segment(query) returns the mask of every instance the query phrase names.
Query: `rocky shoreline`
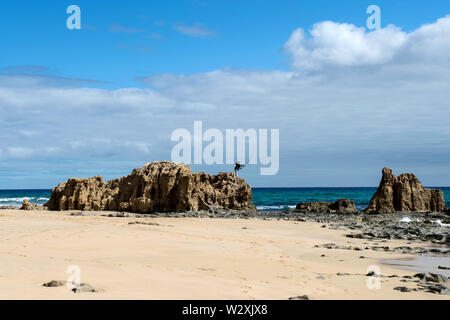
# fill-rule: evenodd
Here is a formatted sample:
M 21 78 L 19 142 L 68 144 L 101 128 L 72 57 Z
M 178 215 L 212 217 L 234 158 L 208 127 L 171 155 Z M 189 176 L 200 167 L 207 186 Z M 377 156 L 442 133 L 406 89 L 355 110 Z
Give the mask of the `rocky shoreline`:
M 295 209 L 291 210 L 278 211 L 234 210 L 215 209 L 217 210 L 182 212 L 164 212 L 145 214 L 122 212 L 85 212 L 81 211 L 69 213 L 73 216 L 94 215 L 116 218 L 134 218 L 138 219 L 151 218 L 195 218 L 218 219 L 247 219 L 280 220 L 298 222 L 309 222 L 322 223 L 322 227 L 337 230 L 348 230 L 347 237 L 385 242 L 391 240 L 424 241 L 424 245 L 432 243 L 444 247 L 448 247 L 448 250 L 442 250 L 422 248 L 411 250 L 405 247 L 399 249 L 392 248 L 393 252 L 412 254 L 418 253 L 445 254 L 450 256 L 450 217 L 444 213 L 405 213 L 401 212 L 389 214 L 375 215 L 362 213 L 354 214 L 333 214 L 302 212 Z M 390 251 L 391 249 L 384 247 L 379 247 L 374 249 L 380 251 Z

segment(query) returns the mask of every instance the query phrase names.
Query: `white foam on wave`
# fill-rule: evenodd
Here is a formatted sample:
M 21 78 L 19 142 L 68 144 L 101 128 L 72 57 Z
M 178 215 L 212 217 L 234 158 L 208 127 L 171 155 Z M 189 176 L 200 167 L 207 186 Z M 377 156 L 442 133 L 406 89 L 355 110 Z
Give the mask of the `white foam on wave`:
M 30 203 L 34 203 L 38 204 L 40 203 L 49 201 L 49 198 L 47 197 L 37 197 L 39 198 L 31 197 L 7 197 L 3 198 L 0 198 L 0 204 L 3 205 L 18 205 L 22 204 L 24 200 L 28 200 Z
M 257 206 L 255 207 L 259 210 L 277 210 L 290 209 L 294 209 L 297 207 L 294 205 L 263 205 L 261 206 Z
M 23 202 L 23 200 L 29 200 L 32 198 L 26 197 L 15 197 L 11 198 L 0 198 L 0 202 Z
M 431 222 L 438 224 L 443 227 L 450 227 L 450 224 L 441 223 L 443 222 L 440 220 L 436 220 Z
M 413 222 L 421 222 L 421 220 L 419 219 L 412 219 L 406 216 L 401 219 L 400 222 L 408 223 Z M 445 224 L 440 220 L 435 220 L 431 222 L 438 224 L 443 227 L 450 227 L 450 224 Z
M 421 220 L 417 219 L 412 219 L 406 216 L 407 217 L 403 217 L 400 221 L 401 222 L 407 223 L 414 222 L 421 222 Z

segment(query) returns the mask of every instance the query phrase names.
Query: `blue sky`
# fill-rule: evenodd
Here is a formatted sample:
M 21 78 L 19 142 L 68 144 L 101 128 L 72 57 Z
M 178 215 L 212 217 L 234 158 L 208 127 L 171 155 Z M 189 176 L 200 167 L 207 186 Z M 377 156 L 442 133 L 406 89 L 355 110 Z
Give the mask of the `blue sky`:
M 449 143 L 450 135 L 448 125 L 443 121 L 449 117 L 449 23 L 445 18 L 450 12 L 449 1 L 193 1 L 30 1 L 1 2 L 0 6 L 0 150 L 0 189 L 21 188 L 48 188 L 72 176 L 89 176 L 101 174 L 108 178 L 124 175 L 145 162 L 169 158 L 171 149 L 170 132 L 179 127 L 191 129 L 194 120 L 202 120 L 208 128 L 280 128 L 280 173 L 275 176 L 259 176 L 257 167 L 246 168 L 244 175 L 253 186 L 373 186 L 377 184 L 382 166 L 391 166 L 396 172 L 413 171 L 428 185 L 450 185 Z M 366 8 L 373 3 L 381 7 L 382 31 L 359 33 L 356 28 L 364 28 L 367 20 Z M 71 3 L 81 7 L 82 30 L 68 30 L 66 9 Z M 230 169 L 225 166 L 195 166 L 195 170 L 213 172 Z
M 140 85 L 132 80 L 137 76 L 146 76 L 150 74 L 171 73 L 194 74 L 229 67 L 237 69 L 289 70 L 287 59 L 282 50 L 282 45 L 293 30 L 299 27 L 307 29 L 318 21 L 329 20 L 364 26 L 367 18 L 366 9 L 374 1 L 301 1 L 297 0 L 283 1 L 200 1 L 189 0 L 177 1 L 109 1 L 99 0 L 77 1 L 41 1 L 31 0 L 26 2 L 18 1 L 1 2 L 0 11 L 0 21 L 3 31 L 0 36 L 5 49 L 0 54 L 0 60 L 4 66 L 15 65 L 38 65 L 51 67 L 54 74 L 81 79 L 93 79 L 108 82 L 103 87 L 112 88 Z M 376 1 L 382 9 L 382 24 L 394 23 L 406 30 L 413 30 L 422 24 L 432 22 L 450 11 L 450 3 L 446 1 L 409 1 Z M 78 4 L 82 11 L 82 31 L 70 31 L 65 28 L 66 9 L 69 4 Z M 176 32 L 176 25 L 191 26 L 199 25 L 217 35 L 197 38 Z

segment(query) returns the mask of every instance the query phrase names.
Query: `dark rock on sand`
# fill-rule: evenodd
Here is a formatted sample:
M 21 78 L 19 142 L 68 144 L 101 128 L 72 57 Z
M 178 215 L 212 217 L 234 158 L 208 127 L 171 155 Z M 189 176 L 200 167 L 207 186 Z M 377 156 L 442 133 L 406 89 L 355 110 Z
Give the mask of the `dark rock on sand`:
M 290 297 L 289 300 L 309 300 L 309 297 L 306 295 L 301 295 L 303 296 Z
M 78 286 L 76 286 L 71 290 L 75 293 L 81 293 L 98 292 L 97 290 L 90 285 L 86 283 L 82 283 Z
M 144 225 L 157 226 L 161 226 L 160 224 L 152 222 L 147 222 L 137 221 L 133 221 L 128 223 L 130 225 Z
M 419 273 L 414 276 L 415 277 L 420 279 L 420 283 L 429 283 L 429 282 L 441 284 L 446 283 L 448 282 L 448 278 L 445 276 L 440 274 L 428 273 Z
M 58 287 L 65 286 L 67 282 L 66 281 L 58 280 L 53 280 L 49 282 L 43 284 L 42 286 L 47 287 Z
M 335 249 L 347 250 L 362 251 L 362 249 L 358 247 L 350 246 L 343 246 L 337 245 L 333 243 L 328 243 L 330 244 L 316 245 L 313 247 L 318 248 Z
M 335 202 L 306 202 L 297 204 L 295 211 L 299 212 L 308 213 L 328 213 L 349 214 L 354 214 L 359 213 L 353 200 L 347 199 L 340 199 Z
M 428 292 L 436 294 L 450 294 L 450 291 L 447 287 L 440 284 L 434 284 L 436 285 L 427 286 L 425 289 L 426 292 Z
M 46 205 L 50 210 L 91 210 L 100 211 L 104 210 L 142 213 L 163 212 L 175 212 L 230 209 L 239 210 L 254 210 L 251 187 L 241 178 L 232 173 L 220 173 L 216 176 L 203 173 L 192 173 L 189 166 L 164 161 L 145 164 L 142 168 L 133 170 L 131 175 L 106 182 L 99 176 L 93 178 L 83 179 L 72 178 L 52 190 L 51 198 Z
M 385 252 L 389 252 L 407 254 L 430 254 L 435 255 L 446 256 L 450 255 L 450 250 L 444 249 L 433 248 L 413 247 L 404 246 L 398 247 L 394 247 L 392 248 L 388 246 L 374 246 L 368 247 L 368 246 L 363 249 L 365 250 L 369 250 Z M 329 244 L 315 245 L 314 248 L 322 248 L 329 249 L 361 251 L 363 250 L 362 248 L 353 246 L 349 246 L 337 245 L 333 243 L 327 243 Z M 364 256 L 360 256 L 359 258 L 364 258 Z
M 9 205 L 5 206 L 0 206 L 0 210 L 16 210 L 19 208 L 16 206 Z
M 413 291 L 409 288 L 402 286 L 398 286 L 400 287 L 395 287 L 394 290 L 397 290 L 401 292 L 409 292 Z
M 376 213 L 411 212 L 444 212 L 447 210 L 442 190 L 424 188 L 416 176 L 410 173 L 402 174 L 398 177 L 393 174 L 391 169 L 385 167 L 382 171 L 382 178 L 378 189 L 371 200 L 369 206 L 364 212 L 371 214 Z
M 81 212 L 74 212 L 70 213 L 70 216 L 83 216 L 85 215 Z
M 438 269 L 445 270 L 450 270 L 450 267 L 438 266 Z
M 86 283 L 82 283 L 78 285 L 76 285 L 72 283 L 70 283 L 73 288 L 70 290 L 75 293 L 94 292 L 98 292 L 97 290 L 90 285 Z M 42 285 L 45 287 L 60 287 L 65 286 L 69 283 L 67 281 L 57 280 L 53 280 L 51 281 Z

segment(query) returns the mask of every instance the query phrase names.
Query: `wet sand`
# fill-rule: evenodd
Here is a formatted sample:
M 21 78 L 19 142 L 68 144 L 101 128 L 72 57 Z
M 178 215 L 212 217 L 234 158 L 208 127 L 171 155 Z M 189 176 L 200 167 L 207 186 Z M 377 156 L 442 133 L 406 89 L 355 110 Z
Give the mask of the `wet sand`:
M 276 220 L 248 219 L 164 218 L 103 217 L 96 213 L 83 213 L 89 216 L 71 216 L 69 212 L 0 210 L 0 299 L 287 299 L 294 296 L 308 295 L 310 299 L 450 299 L 450 297 L 423 292 L 402 293 L 392 288 L 406 285 L 397 278 L 386 278 L 391 275 L 412 275 L 417 272 L 399 269 L 381 263 L 382 260 L 409 257 L 398 253 L 367 250 L 330 250 L 313 246 L 329 243 L 359 247 L 379 243 L 365 239 L 351 239 L 344 236 L 348 231 L 323 229 L 321 223 Z M 96 293 L 74 293 L 65 287 L 52 288 L 42 287 L 43 283 L 53 280 L 66 280 L 70 276 L 66 272 L 69 266 L 78 266 L 81 271 L 81 281 L 89 284 L 100 291 Z M 374 279 L 366 276 L 367 270 L 372 266 L 377 266 L 385 277 L 381 278 L 381 289 L 369 289 L 367 283 Z M 407 241 L 393 240 L 387 243 L 391 246 L 407 245 Z
M 450 257 L 441 257 L 422 255 L 418 255 L 418 256 L 406 258 L 402 258 L 393 260 L 383 260 L 382 263 L 393 266 L 400 269 L 413 271 L 418 272 L 426 272 L 440 274 L 450 278 Z M 439 266 L 444 267 L 443 269 L 440 269 Z

